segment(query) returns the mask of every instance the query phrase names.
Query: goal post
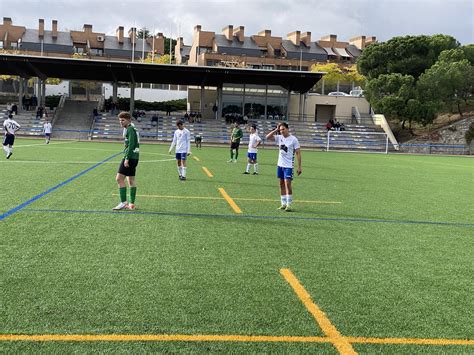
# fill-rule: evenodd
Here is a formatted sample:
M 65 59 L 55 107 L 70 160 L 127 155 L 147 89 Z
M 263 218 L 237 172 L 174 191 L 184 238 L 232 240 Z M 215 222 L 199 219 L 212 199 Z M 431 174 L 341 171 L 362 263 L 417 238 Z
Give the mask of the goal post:
M 389 142 L 389 136 L 384 132 L 372 132 L 350 131 L 335 131 L 329 130 L 327 134 L 326 151 L 332 151 L 336 150 L 345 151 L 364 151 L 388 154 Z

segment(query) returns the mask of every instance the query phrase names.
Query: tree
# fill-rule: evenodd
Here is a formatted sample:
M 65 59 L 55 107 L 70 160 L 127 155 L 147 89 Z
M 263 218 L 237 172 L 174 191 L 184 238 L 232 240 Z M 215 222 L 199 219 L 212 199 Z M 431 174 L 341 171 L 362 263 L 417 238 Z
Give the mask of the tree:
M 359 72 L 370 80 L 377 77 L 382 74 L 398 73 L 413 76 L 416 80 L 427 69 L 431 67 L 437 60 L 439 55 L 443 50 L 452 49 L 459 47 L 459 43 L 453 37 L 445 35 L 423 36 L 415 36 L 395 37 L 386 42 L 372 44 L 365 48 L 357 62 L 357 67 Z
M 365 81 L 365 77 L 358 72 L 356 65 L 346 66 L 340 66 L 335 63 L 328 63 L 326 64 L 316 64 L 311 67 L 311 72 L 326 72 L 323 78 L 324 78 L 325 83 L 331 84 L 335 84 L 338 82 L 354 83 L 358 85 L 362 85 Z
M 412 121 L 419 122 L 423 124 L 427 124 L 432 122 L 436 116 L 438 105 L 437 101 L 423 101 L 419 99 L 415 80 L 413 76 L 397 73 L 383 74 L 374 79 L 370 80 L 366 87 L 365 96 L 377 112 L 382 112 L 390 118 L 395 118 L 402 121 L 402 128 L 406 127 L 404 122 L 408 120 L 410 129 Z
M 456 105 L 459 113 L 462 117 L 461 102 L 466 102 L 474 93 L 474 67 L 466 58 L 465 52 L 461 49 L 444 50 L 440 55 L 438 61 L 421 76 L 417 84 L 421 96 L 426 100 L 437 101 L 442 102 L 450 106 Z
M 152 36 L 149 30 L 145 28 L 141 28 L 143 29 L 139 29 L 136 34 L 137 34 L 137 38 L 141 39 L 146 38 L 144 39 L 151 38 Z
M 144 61 L 145 63 L 164 64 L 170 64 L 170 56 L 171 55 L 167 54 L 160 56 L 155 55 L 153 59 L 152 54 L 153 53 L 148 53 L 147 58 L 146 57 Z
M 172 52 L 174 52 L 174 49 L 177 43 L 177 41 L 173 39 L 171 39 L 171 52 L 170 49 L 170 38 L 164 37 L 164 54 L 169 54 Z

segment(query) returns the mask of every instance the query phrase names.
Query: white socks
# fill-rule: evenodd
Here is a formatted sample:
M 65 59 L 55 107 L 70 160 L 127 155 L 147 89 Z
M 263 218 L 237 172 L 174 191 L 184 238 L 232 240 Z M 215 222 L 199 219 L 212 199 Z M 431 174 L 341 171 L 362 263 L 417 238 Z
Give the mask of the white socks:
M 286 204 L 289 205 L 292 203 L 292 195 L 286 195 L 286 200 L 287 200 Z
M 248 173 L 250 172 L 250 168 L 252 164 L 253 166 L 255 174 L 256 173 L 258 173 L 258 165 L 257 163 L 253 164 L 248 163 L 246 168 L 246 172 Z
M 287 202 L 287 195 L 281 195 L 281 204 L 282 206 L 286 206 Z
M 186 176 L 186 167 L 184 167 L 178 166 L 177 168 L 179 176 L 187 177 Z
M 6 146 L 3 146 L 3 150 L 4 150 L 6 155 L 8 155 L 12 150 L 13 149 Z

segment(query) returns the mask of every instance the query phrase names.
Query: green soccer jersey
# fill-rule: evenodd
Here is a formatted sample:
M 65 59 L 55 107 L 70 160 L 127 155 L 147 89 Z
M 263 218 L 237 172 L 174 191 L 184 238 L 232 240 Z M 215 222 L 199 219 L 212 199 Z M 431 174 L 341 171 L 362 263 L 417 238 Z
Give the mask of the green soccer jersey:
M 135 127 L 131 124 L 126 128 L 125 141 L 124 160 L 130 159 L 134 159 L 138 160 L 139 158 L 139 135 Z
M 243 137 L 243 133 L 241 129 L 237 127 L 234 127 L 232 131 L 231 138 L 232 142 L 240 143 L 240 139 Z

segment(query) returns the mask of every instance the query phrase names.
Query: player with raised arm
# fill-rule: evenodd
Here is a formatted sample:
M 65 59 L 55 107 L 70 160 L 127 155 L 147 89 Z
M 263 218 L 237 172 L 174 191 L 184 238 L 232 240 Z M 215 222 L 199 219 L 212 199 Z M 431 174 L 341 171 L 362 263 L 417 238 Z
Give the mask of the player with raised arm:
M 13 153 L 13 147 L 15 139 L 15 135 L 17 131 L 21 128 L 21 125 L 13 119 L 13 115 L 11 113 L 7 116 L 9 117 L 4 121 L 3 125 L 5 136 L 4 135 L 3 146 L 3 151 L 4 149 L 6 155 L 6 159 L 9 159 Z
M 186 158 L 190 155 L 191 139 L 191 135 L 189 130 L 184 127 L 184 121 L 178 120 L 176 124 L 178 128 L 175 130 L 173 140 L 169 149 L 169 153 L 170 155 L 174 147 L 176 147 L 175 151 L 175 155 L 177 163 L 177 167 L 179 176 L 179 180 L 184 181 L 186 180 Z
M 258 147 L 262 140 L 259 136 L 257 131 L 257 127 L 254 123 L 246 130 L 250 133 L 249 137 L 248 150 L 247 157 L 248 155 L 248 161 L 246 169 L 243 174 L 250 174 L 250 167 L 252 164 L 254 170 L 253 175 L 258 175 L 258 168 L 257 157 Z
M 139 160 L 139 135 L 135 127 L 131 122 L 131 115 L 127 112 L 121 112 L 118 116 L 121 127 L 126 129 L 124 140 L 125 145 L 124 156 L 119 167 L 116 178 L 119 188 L 120 198 L 121 202 L 112 210 L 120 210 L 125 209 L 134 210 L 135 208 L 136 189 L 137 189 L 135 180 L 136 170 Z M 130 190 L 130 201 L 127 203 L 127 189 L 125 181 L 127 179 Z
M 300 146 L 297 138 L 289 133 L 289 127 L 287 123 L 282 122 L 273 130 L 267 134 L 266 139 L 270 140 L 274 139 L 279 148 L 279 155 L 277 167 L 277 176 L 280 181 L 280 189 L 281 203 L 280 210 L 291 211 L 292 209 L 292 184 L 294 164 L 294 156 L 296 155 L 298 166 L 297 172 L 298 176 L 302 174 L 301 155 Z

